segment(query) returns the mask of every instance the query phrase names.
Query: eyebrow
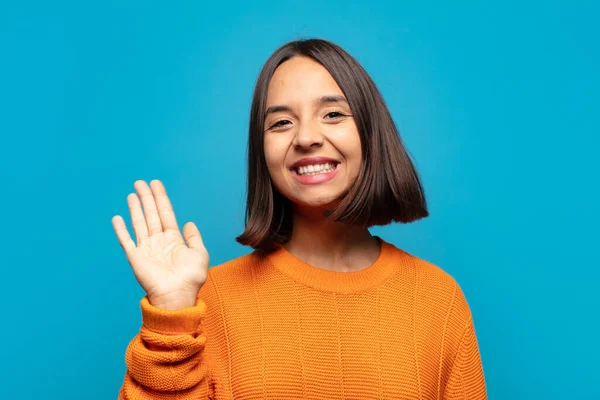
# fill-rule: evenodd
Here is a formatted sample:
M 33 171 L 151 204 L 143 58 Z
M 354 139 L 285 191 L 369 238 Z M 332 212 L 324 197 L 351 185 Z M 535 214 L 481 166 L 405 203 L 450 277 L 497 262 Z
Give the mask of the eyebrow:
M 315 102 L 319 104 L 336 103 L 344 103 L 348 106 L 348 102 L 344 96 L 340 95 L 326 95 L 316 99 Z M 264 116 L 266 116 L 272 113 L 283 112 L 287 112 L 292 111 L 290 107 L 286 105 L 275 105 L 268 108 L 267 109 Z

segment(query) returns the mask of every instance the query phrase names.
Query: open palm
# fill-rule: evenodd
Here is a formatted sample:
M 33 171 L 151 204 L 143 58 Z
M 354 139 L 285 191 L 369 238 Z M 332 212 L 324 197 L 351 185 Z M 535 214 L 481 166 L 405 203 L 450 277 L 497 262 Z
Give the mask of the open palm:
M 166 309 L 175 309 L 188 307 L 194 305 L 198 291 L 206 280 L 209 262 L 209 255 L 202 241 L 201 235 L 194 223 L 190 222 L 185 225 L 182 236 L 178 227 L 174 212 L 163 184 L 157 180 L 150 182 L 150 188 L 144 181 L 138 180 L 133 184 L 138 194 L 132 193 L 127 198 L 133 227 L 137 241 L 137 245 L 132 240 L 121 216 L 114 216 L 112 222 L 119 241 L 125 252 L 137 280 L 145 291 L 151 304 Z

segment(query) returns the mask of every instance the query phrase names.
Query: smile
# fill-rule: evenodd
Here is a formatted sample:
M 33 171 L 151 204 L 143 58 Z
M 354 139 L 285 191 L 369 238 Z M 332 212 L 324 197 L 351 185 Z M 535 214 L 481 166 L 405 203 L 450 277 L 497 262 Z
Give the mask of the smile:
M 332 162 L 318 164 L 298 166 L 291 169 L 292 175 L 297 182 L 303 185 L 311 185 L 320 184 L 331 180 L 338 174 L 340 163 Z
M 296 167 L 294 169 L 297 175 L 301 176 L 314 175 L 331 172 L 335 170 L 338 164 L 336 163 L 323 163 L 321 164 L 309 165 Z

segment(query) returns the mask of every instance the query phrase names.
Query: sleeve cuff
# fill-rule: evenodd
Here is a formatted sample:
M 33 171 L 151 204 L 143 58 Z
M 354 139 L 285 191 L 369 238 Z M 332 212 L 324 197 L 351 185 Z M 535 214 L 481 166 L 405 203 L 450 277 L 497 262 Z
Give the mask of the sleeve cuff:
M 166 310 L 155 307 L 151 305 L 147 296 L 144 296 L 140 302 L 142 314 L 142 321 L 143 325 L 152 331 L 162 333 L 183 333 L 194 332 L 198 330 L 202 319 L 206 313 L 206 305 L 202 300 L 198 299 L 196 305 L 194 306 L 178 310 Z

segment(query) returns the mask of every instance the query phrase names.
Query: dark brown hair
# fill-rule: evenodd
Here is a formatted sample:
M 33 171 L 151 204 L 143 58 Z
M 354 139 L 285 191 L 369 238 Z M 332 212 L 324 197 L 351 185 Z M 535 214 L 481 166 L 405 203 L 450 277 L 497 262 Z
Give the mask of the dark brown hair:
M 269 251 L 289 239 L 292 229 L 292 203 L 277 191 L 272 182 L 267 167 L 264 152 L 264 132 L 263 128 L 268 86 L 277 67 L 290 58 L 297 56 L 309 57 L 325 67 L 341 89 L 348 102 L 358 129 L 362 150 L 362 163 L 359 176 L 346 195 L 326 214 L 331 220 L 368 227 L 375 225 L 387 225 L 393 221 L 407 223 L 429 216 L 424 191 L 417 172 L 403 145 L 397 129 L 378 89 L 368 74 L 352 56 L 335 44 L 321 39 L 307 39 L 290 42 L 277 49 L 265 63 L 256 82 L 251 108 L 249 131 L 247 197 L 245 231 L 235 239 L 240 243 L 261 250 Z

